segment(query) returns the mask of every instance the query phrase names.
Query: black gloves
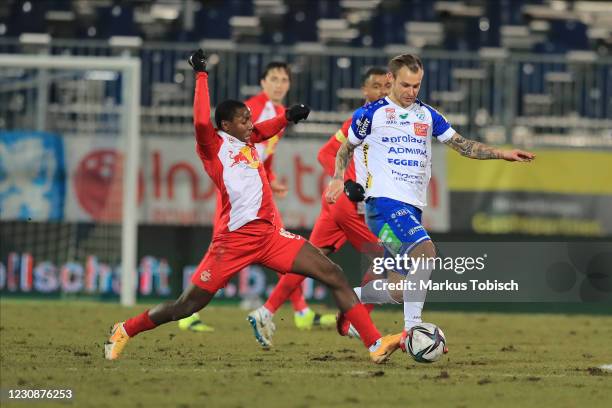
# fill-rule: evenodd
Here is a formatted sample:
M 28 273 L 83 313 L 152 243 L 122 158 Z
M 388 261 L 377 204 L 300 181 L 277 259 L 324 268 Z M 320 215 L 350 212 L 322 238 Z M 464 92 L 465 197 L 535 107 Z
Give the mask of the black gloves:
M 362 185 L 350 179 L 345 181 L 344 186 L 344 191 L 350 201 L 357 202 L 362 202 L 365 198 L 365 191 Z
M 189 58 L 188 57 L 188 62 L 196 72 L 207 72 L 206 69 L 207 61 L 207 57 L 202 49 L 198 49 L 197 51 L 193 52 Z
M 307 118 L 310 112 L 310 108 L 303 104 L 292 105 L 285 113 L 285 116 L 287 120 L 296 124 L 301 120 L 303 120 Z

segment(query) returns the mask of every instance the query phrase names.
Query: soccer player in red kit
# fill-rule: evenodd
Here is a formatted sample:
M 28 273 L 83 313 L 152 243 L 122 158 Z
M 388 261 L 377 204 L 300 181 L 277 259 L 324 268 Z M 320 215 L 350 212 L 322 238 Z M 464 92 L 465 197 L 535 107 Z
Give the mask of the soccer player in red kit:
M 267 64 L 260 78 L 261 92 L 246 100 L 245 104 L 250 109 L 252 121 L 256 124 L 286 113 L 283 101 L 290 87 L 291 73 L 288 63 L 275 61 Z M 298 329 L 309 329 L 313 326 L 321 325 L 326 326 L 335 324 L 336 320 L 334 315 L 320 315 L 311 310 L 304 297 L 301 286 L 293 291 L 288 298 L 291 302 L 294 310 L 294 323 Z M 273 158 L 276 146 L 284 133 L 284 128 L 277 134 L 270 138 L 254 144 L 260 160 L 263 164 L 266 171 L 268 181 L 275 196 L 279 198 L 284 198 L 288 192 L 287 186 L 278 180 L 273 170 Z M 179 328 L 198 332 L 213 331 L 212 327 L 203 323 L 198 313 L 178 321 Z M 213 235 L 222 224 L 220 220 L 222 207 L 221 192 L 217 190 L 217 197 L 216 209 L 213 224 Z M 280 213 L 275 205 L 275 219 L 278 227 L 284 227 Z M 274 326 L 270 325 L 269 331 L 273 332 Z M 248 272 L 250 265 L 243 268 Z M 279 279 L 283 276 L 279 274 Z
M 244 266 L 256 262 L 282 273 L 293 272 L 317 279 L 330 289 L 340 310 L 344 313 L 359 333 L 364 344 L 369 350 L 371 359 L 376 363 L 384 362 L 399 346 L 397 335 L 382 337 L 372 322 L 367 311 L 350 287 L 341 269 L 303 238 L 278 227 L 274 221 L 275 214 L 271 191 L 264 168 L 253 144 L 273 136 L 291 121 L 295 123 L 308 117 L 309 109 L 303 105 L 292 106 L 285 114 L 254 126 L 248 108 L 241 102 L 232 100 L 224 101 L 217 106 L 215 114 L 216 130 L 211 122 L 206 55 L 201 49 L 190 55 L 189 62 L 196 72 L 196 85 L 194 103 L 194 122 L 196 134 L 196 151 L 203 163 L 205 170 L 222 193 L 222 226 L 215 235 L 207 252 L 192 277 L 190 284 L 177 300 L 163 303 L 123 322 L 115 323 L 105 346 L 105 358 L 111 360 L 119 358 L 129 339 L 144 331 L 150 330 L 162 324 L 186 317 L 206 306 L 221 287 Z
M 345 175 L 345 195 L 340 196 L 337 202 L 333 205 L 328 204 L 323 193 L 321 201 L 321 213 L 316 222 L 310 237 L 310 242 L 326 255 L 336 252 L 348 241 L 352 244 L 354 248 L 363 253 L 377 247 L 378 239 L 369 229 L 365 223 L 362 206 L 363 196 L 364 172 L 355 173 L 355 161 L 351 161 Z M 276 311 L 295 290 L 299 290 L 305 277 L 301 275 L 291 274 L 283 275 L 264 305 L 252 313 L 258 313 L 271 319 Z M 378 100 L 388 95 L 391 87 L 391 83 L 387 76 L 387 70 L 383 68 L 372 67 L 363 75 L 361 87 L 366 103 Z M 353 120 L 351 116 L 319 151 L 318 159 L 328 176 L 334 176 L 336 153 L 348 136 L 348 128 Z M 344 327 L 339 327 L 341 334 L 346 335 L 349 328 L 348 323 L 345 319 L 341 319 Z M 372 305 L 366 305 L 370 311 Z M 358 291 L 362 288 L 354 288 Z

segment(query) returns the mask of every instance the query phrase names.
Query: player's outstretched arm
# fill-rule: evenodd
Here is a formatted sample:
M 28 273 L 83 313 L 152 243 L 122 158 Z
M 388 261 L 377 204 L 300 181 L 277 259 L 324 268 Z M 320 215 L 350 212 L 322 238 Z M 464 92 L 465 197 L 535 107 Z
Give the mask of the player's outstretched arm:
M 507 150 L 501 149 L 479 142 L 462 137 L 459 133 L 455 133 L 445 144 L 453 149 L 463 156 L 470 158 L 482 160 L 493 159 L 503 159 L 508 161 L 529 162 L 535 159 L 535 154 L 525 151 L 517 149 Z
M 202 147 L 201 151 L 205 154 L 212 153 L 214 144 L 216 146 L 216 133 L 210 119 L 211 115 L 210 108 L 210 103 L 208 85 L 208 75 L 206 71 L 206 66 L 207 58 L 203 51 L 200 49 L 190 55 L 188 62 L 194 70 L 196 75 L 196 82 L 194 100 L 194 124 L 197 142 Z
M 347 140 L 342 145 L 338 151 L 336 156 L 335 169 L 334 175 L 328 186 L 326 193 L 326 199 L 328 203 L 335 203 L 338 197 L 343 193 L 344 187 L 344 174 L 349 162 L 353 155 L 356 146 L 351 143 Z
M 286 127 L 289 122 L 293 122 L 297 124 L 299 121 L 307 119 L 310 112 L 310 108 L 303 104 L 298 104 L 292 106 L 283 113 L 271 119 L 255 124 L 251 140 L 254 144 L 268 139 L 278 134 Z

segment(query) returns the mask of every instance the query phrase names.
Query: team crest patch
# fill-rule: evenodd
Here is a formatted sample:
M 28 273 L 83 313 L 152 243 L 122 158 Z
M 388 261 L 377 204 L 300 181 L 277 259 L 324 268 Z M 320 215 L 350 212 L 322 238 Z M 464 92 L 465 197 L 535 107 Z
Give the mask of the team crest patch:
M 385 108 L 386 116 L 387 120 L 396 120 L 396 116 L 395 109 L 393 108 Z
M 210 281 L 211 277 L 211 275 L 210 270 L 206 270 L 200 273 L 200 279 L 202 282 L 206 282 Z
M 424 112 L 420 111 L 421 112 L 417 112 L 416 115 L 417 118 L 422 121 L 425 121 L 426 117 Z
M 426 137 L 428 134 L 429 125 L 424 123 L 414 123 L 414 127 L 415 135 L 417 136 Z

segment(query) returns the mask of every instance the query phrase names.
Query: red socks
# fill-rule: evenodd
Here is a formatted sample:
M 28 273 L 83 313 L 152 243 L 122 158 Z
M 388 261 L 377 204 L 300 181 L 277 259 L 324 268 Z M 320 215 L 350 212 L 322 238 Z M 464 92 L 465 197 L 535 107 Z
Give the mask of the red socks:
M 150 318 L 148 314 L 148 309 L 142 313 L 125 321 L 124 328 L 128 336 L 132 337 L 136 335 L 141 332 L 153 329 L 157 326 Z
M 374 304 L 364 304 L 364 306 L 368 312 L 368 313 L 372 314 L 371 313 L 374 308 Z
M 372 321 L 369 315 L 367 308 L 361 303 L 356 303 L 351 309 L 344 313 L 346 317 L 358 332 L 365 346 L 369 347 L 382 337 Z
M 295 274 L 285 274 L 280 279 L 264 305 L 271 313 L 275 313 L 286 300 L 290 298 L 293 304 L 295 310 L 302 310 L 307 307 L 301 288 L 301 284 L 305 278 L 303 276 Z
M 302 288 L 301 283 L 304 279 L 304 277 L 299 275 L 295 275 L 302 279 L 297 285 L 291 294 L 290 293 L 289 300 L 291 301 L 294 311 L 299 312 L 309 307 L 304 297 Z

